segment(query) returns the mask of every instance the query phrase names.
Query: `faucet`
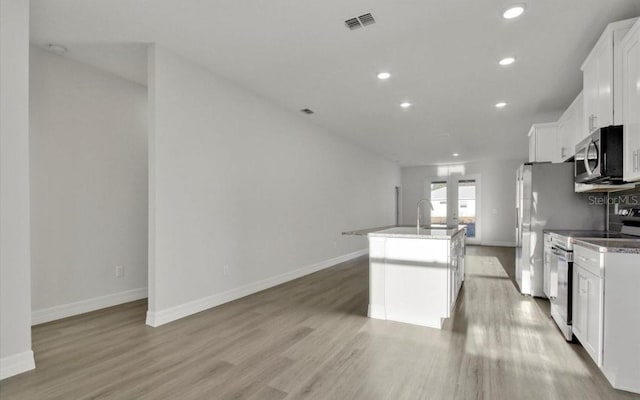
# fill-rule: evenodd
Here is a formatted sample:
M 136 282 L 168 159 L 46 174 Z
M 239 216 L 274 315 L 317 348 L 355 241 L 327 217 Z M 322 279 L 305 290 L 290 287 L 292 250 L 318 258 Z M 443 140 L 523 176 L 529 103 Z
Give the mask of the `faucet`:
M 421 199 L 417 204 L 417 231 L 419 232 L 420 227 L 421 213 L 421 206 L 423 202 L 429 202 L 432 212 L 434 209 L 432 202 L 428 199 Z

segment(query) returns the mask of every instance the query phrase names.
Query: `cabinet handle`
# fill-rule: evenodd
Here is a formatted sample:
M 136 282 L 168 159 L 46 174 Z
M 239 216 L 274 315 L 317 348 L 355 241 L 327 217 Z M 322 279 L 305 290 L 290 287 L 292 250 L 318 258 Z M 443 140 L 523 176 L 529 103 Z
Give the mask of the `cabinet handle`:
M 563 147 L 561 149 L 561 156 L 563 159 L 566 155 L 566 149 L 567 148 Z
M 580 277 L 580 293 L 583 294 L 589 293 L 588 292 L 588 286 L 589 282 L 586 278 L 582 277 Z
M 593 120 L 594 116 L 592 113 L 589 117 L 589 132 L 590 134 L 593 130 Z
M 640 151 L 638 150 L 633 153 L 633 171 L 635 172 L 637 171 L 639 167 L 638 166 L 639 163 L 638 162 Z
M 593 130 L 597 129 L 598 126 L 597 117 L 598 119 L 597 115 L 593 115 Z

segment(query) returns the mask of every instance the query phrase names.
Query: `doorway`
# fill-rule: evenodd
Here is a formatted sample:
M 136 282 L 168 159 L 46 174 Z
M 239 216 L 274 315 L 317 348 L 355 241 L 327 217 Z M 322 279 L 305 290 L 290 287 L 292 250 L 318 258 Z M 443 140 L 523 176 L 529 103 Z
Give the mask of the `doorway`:
M 467 229 L 467 242 L 478 245 L 481 241 L 480 209 L 480 175 L 453 175 L 446 177 L 437 177 L 427 178 L 425 182 L 425 198 L 431 201 L 433 208 L 425 207 L 425 212 L 432 226 L 453 226 L 464 225 Z

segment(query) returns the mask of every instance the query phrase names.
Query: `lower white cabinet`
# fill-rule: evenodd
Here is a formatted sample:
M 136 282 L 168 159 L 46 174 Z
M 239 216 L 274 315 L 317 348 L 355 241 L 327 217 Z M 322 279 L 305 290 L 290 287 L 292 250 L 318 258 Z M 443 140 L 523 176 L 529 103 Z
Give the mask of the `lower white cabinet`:
M 574 261 L 573 278 L 573 305 L 572 330 L 574 335 L 579 339 L 581 343 L 598 366 L 602 366 L 603 296 L 602 290 L 603 288 L 602 279 L 578 263 Z
M 416 234 L 416 228 L 397 227 L 369 234 L 369 317 L 378 319 L 391 320 L 441 329 L 444 321 L 452 316 L 464 277 L 464 229 L 458 231 L 452 236 L 432 237 Z
M 465 234 L 459 234 L 453 238 L 451 242 L 451 246 L 449 266 L 449 301 L 450 313 L 452 313 L 460 290 L 464 279 L 464 270 L 465 264 L 464 260 L 465 256 Z
M 574 246 L 573 280 L 572 331 L 574 335 L 580 342 L 614 388 L 633 392 L 640 393 L 640 291 L 638 287 L 640 283 L 640 253 L 629 252 L 612 249 L 597 251 L 580 244 L 579 239 Z

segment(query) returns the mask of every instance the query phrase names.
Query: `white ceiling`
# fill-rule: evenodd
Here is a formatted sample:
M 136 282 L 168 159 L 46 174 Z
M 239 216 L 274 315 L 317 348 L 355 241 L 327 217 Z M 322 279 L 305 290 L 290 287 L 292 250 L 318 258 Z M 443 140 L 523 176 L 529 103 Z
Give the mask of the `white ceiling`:
M 527 0 L 527 12 L 517 20 L 502 20 L 501 11 L 512 2 L 501 0 L 351 0 L 347 2 L 335 0 L 186 0 L 31 0 L 31 37 L 35 44 L 58 43 L 67 46 L 81 62 L 116 64 L 104 67 L 145 80 L 139 61 L 144 51 L 143 43 L 158 43 L 295 112 L 302 108 L 312 108 L 316 114 L 304 117 L 404 166 L 476 160 L 527 157 L 527 130 L 532 123 L 554 121 L 581 90 L 581 64 L 607 23 L 640 15 L 640 0 Z M 378 23 L 353 31 L 345 27 L 344 20 L 371 11 Z M 138 56 L 108 47 L 136 43 Z M 504 56 L 516 56 L 516 63 L 506 68 L 496 64 Z M 385 69 L 393 74 L 388 81 L 377 81 L 376 74 Z M 492 106 L 502 99 L 510 104 L 501 111 Z M 400 109 L 399 102 L 410 100 L 414 105 L 408 110 Z M 453 151 L 461 154 L 458 160 L 451 157 Z

